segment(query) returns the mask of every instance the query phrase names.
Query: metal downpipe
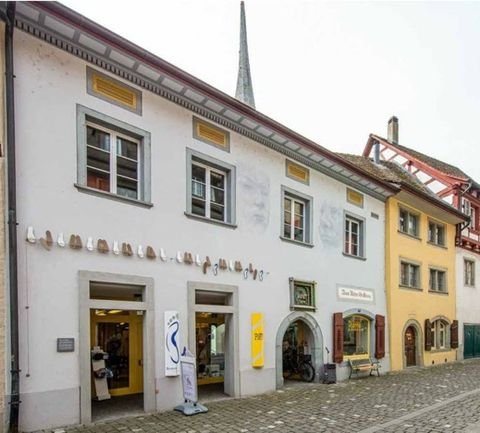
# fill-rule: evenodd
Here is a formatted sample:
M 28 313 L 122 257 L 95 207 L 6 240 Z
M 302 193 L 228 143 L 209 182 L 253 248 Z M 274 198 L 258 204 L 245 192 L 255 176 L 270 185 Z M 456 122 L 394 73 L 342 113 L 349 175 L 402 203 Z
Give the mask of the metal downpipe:
M 5 88 L 6 102 L 6 133 L 7 139 L 6 152 L 8 192 L 7 196 L 8 216 L 8 248 L 9 265 L 8 269 L 10 304 L 10 341 L 11 345 L 10 362 L 10 371 L 11 375 L 9 433 L 18 433 L 20 396 L 19 341 L 18 310 L 18 284 L 17 261 L 17 217 L 16 194 L 16 167 L 15 144 L 15 115 L 14 92 L 13 36 L 15 24 L 15 12 L 16 6 L 15 2 L 7 2 L 5 18 L 6 25 L 5 30 L 5 58 L 6 84 Z

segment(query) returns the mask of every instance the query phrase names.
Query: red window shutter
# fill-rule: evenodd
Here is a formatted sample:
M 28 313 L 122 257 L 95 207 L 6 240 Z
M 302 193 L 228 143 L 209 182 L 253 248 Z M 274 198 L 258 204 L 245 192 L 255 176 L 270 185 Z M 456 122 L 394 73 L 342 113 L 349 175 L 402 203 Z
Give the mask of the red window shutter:
M 335 363 L 339 363 L 343 362 L 343 352 L 344 330 L 343 313 L 334 313 L 333 328 L 334 341 L 333 342 L 333 359 Z
M 431 323 L 429 319 L 426 319 L 425 322 L 425 351 L 430 351 L 432 347 L 432 327 Z
M 378 359 L 384 358 L 385 354 L 385 317 L 381 315 L 375 315 L 375 335 L 376 339 L 375 340 L 375 357 Z
M 450 332 L 451 340 L 450 345 L 452 349 L 454 349 L 458 348 L 458 321 L 456 320 L 454 320 L 451 325 L 450 328 Z

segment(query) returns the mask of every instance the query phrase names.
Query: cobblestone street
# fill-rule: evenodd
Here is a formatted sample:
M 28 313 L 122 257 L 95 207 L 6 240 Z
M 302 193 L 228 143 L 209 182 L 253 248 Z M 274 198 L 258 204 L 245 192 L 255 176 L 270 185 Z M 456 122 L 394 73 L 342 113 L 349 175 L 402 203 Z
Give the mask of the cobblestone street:
M 413 369 L 403 372 L 390 374 L 379 377 L 365 377 L 334 385 L 310 384 L 294 384 L 276 392 L 250 398 L 232 399 L 208 403 L 209 413 L 190 417 L 172 411 L 128 418 L 82 427 L 50 430 L 49 432 L 137 432 L 201 433 L 230 432 L 247 433 L 265 431 L 305 433 L 312 432 L 371 433 L 376 432 L 393 433 L 480 432 L 480 359 L 430 368 Z

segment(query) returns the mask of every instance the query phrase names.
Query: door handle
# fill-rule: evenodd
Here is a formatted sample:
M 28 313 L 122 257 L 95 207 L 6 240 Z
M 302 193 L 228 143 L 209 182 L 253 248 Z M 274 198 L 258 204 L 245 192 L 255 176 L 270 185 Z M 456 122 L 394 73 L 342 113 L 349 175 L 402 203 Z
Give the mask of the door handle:
M 143 367 L 143 360 L 141 359 L 139 360 L 138 361 L 138 365 L 139 367 Z

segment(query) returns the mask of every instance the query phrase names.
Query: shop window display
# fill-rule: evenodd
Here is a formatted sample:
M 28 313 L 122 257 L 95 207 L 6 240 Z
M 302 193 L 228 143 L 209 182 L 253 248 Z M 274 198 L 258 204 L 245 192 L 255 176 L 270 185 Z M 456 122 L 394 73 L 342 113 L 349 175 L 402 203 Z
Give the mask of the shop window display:
M 370 320 L 362 316 L 355 315 L 344 318 L 344 341 L 343 350 L 345 358 L 355 359 L 356 358 L 366 358 L 370 357 Z
M 197 373 L 197 379 L 198 385 L 203 385 L 213 383 L 219 383 L 224 382 L 225 358 L 225 350 L 224 346 L 225 336 L 225 317 L 223 314 L 207 313 L 197 313 L 196 317 Z

